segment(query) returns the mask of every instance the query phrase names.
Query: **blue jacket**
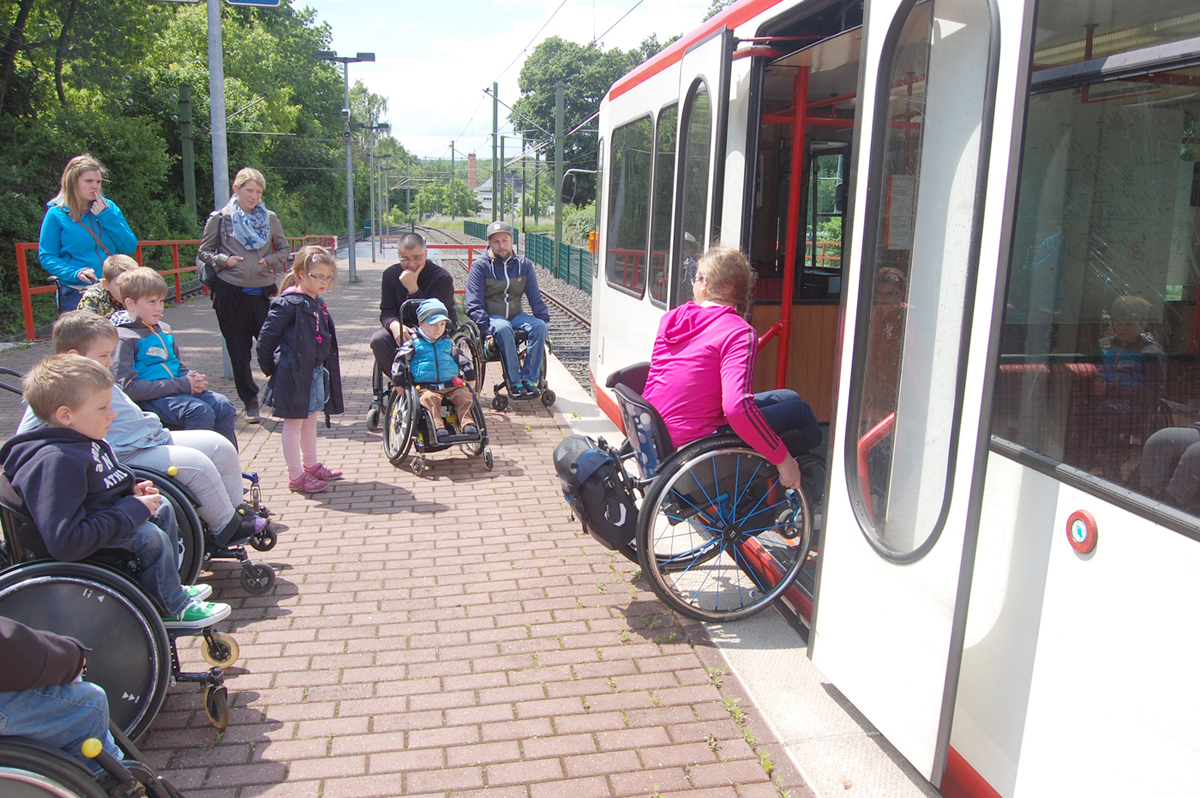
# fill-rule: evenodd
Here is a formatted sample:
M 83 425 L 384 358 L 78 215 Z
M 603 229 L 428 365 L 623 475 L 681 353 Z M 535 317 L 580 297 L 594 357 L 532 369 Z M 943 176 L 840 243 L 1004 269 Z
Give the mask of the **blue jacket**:
M 112 393 L 112 408 L 117 414 L 104 439 L 116 454 L 119 460 L 123 460 L 135 452 L 172 443 L 172 438 L 157 416 L 143 410 L 126 395 L 119 385 L 114 385 Z M 34 414 L 31 408 L 26 405 L 24 414 L 17 430 L 18 435 L 31 431 L 45 423 Z
M 161 321 L 153 327 L 131 319 L 124 310 L 113 315 L 111 321 L 117 326 L 118 342 L 113 354 L 112 372 L 117 383 L 135 403 L 178 394 L 191 395 L 191 384 L 186 375 L 191 371 L 180 362 L 178 348 L 169 325 Z
M 89 209 L 78 222 L 72 219 L 67 206 L 50 203 L 40 231 L 38 256 L 42 268 L 62 281 L 64 285 L 77 288 L 89 285 L 76 277 L 82 269 L 92 268 L 99 280 L 104 260 L 111 254 L 134 255 L 138 241 L 117 205 L 106 197 L 109 207 L 96 216 Z M 96 239 L 103 243 L 103 249 Z
M 414 382 L 432 387 L 436 390 L 443 390 L 441 386 L 446 385 L 461 374 L 462 370 L 472 366 L 470 359 L 454 342 L 447 334 L 435 341 L 429 341 L 419 329 L 401 348 L 398 353 L 400 359 L 409 361 L 409 370 Z
M 317 366 L 323 366 L 329 373 L 330 381 L 325 403 L 326 426 L 330 426 L 329 415 L 344 413 L 339 355 L 336 331 L 323 297 L 311 298 L 294 287 L 285 290 L 272 301 L 265 321 L 257 337 L 256 351 L 259 364 L 268 381 L 261 403 L 273 408 L 278 418 L 307 418 L 313 373 Z
M 467 313 L 483 333 L 490 329 L 490 315 L 499 316 L 510 319 L 522 311 L 522 297 L 528 297 L 532 315 L 549 324 L 549 311 L 541 295 L 533 265 L 529 258 L 514 253 L 502 263 L 491 255 L 489 249 L 471 264 L 465 290 Z

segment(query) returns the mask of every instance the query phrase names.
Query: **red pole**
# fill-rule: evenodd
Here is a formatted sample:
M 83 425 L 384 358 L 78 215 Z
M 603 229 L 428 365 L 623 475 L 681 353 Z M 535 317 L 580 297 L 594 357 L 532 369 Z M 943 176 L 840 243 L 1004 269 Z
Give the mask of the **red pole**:
M 794 95 L 795 113 L 788 201 L 788 217 L 780 320 L 782 325 L 777 357 L 776 378 L 776 389 L 783 389 L 786 385 L 791 326 L 792 308 L 799 242 L 800 206 L 804 153 L 809 67 L 801 65 L 794 82 Z
M 26 251 L 21 244 L 16 244 L 16 253 L 21 299 L 27 340 L 32 341 L 36 340 L 27 263 L 26 258 Z
M 181 284 L 181 279 L 178 242 L 172 245 L 172 252 L 173 266 L 175 277 L 175 298 L 176 304 L 182 303 Z

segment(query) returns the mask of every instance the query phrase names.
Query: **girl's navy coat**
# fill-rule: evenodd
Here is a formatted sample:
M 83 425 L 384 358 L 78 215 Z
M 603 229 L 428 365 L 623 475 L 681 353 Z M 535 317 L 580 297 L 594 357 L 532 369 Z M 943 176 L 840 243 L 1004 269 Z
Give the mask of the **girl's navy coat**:
M 286 291 L 274 299 L 257 340 L 257 354 L 260 367 L 269 378 L 262 403 L 273 407 L 275 415 L 284 418 L 307 418 L 313 371 L 320 364 L 329 371 L 330 383 L 325 406 L 326 426 L 330 415 L 344 413 L 337 340 L 333 323 L 322 297 L 314 299 L 299 291 Z

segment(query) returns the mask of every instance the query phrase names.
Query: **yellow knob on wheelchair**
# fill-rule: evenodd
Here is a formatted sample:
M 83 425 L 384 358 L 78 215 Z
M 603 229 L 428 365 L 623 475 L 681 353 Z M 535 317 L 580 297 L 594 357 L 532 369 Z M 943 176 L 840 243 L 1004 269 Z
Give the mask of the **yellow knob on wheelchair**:
M 171 477 L 175 477 L 178 473 L 178 468 L 173 465 L 168 467 L 167 474 Z
M 85 740 L 81 747 L 83 755 L 89 759 L 93 759 L 98 756 L 102 752 L 103 748 L 102 742 L 98 739 L 93 737 Z

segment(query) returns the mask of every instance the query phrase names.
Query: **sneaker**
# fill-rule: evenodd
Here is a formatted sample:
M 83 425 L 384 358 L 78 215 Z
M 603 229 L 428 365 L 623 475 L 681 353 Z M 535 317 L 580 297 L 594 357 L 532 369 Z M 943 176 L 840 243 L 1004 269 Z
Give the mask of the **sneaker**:
M 187 605 L 182 612 L 176 615 L 162 617 L 163 625 L 169 630 L 191 630 L 207 628 L 229 616 L 231 612 L 229 604 L 194 600 Z
M 450 431 L 444 428 L 436 429 L 436 438 L 438 443 L 442 443 L 446 442 L 450 438 Z
M 259 405 L 245 405 L 245 419 L 248 424 L 259 424 L 261 420 L 259 413 Z
M 193 601 L 198 600 L 202 601 L 210 597 L 213 591 L 210 585 L 204 584 L 196 584 L 192 585 L 182 585 L 183 589 L 188 595 L 189 599 Z
M 289 489 L 294 492 L 311 494 L 323 491 L 330 487 L 329 483 L 322 480 L 304 471 L 298 479 L 289 479 Z
M 478 428 L 473 424 L 469 423 L 464 425 L 461 432 L 465 435 L 474 435 L 478 433 Z
M 536 385 L 533 382 L 525 381 L 521 383 L 524 392 L 527 397 L 536 397 L 540 393 Z
M 511 385 L 509 389 L 510 395 L 514 398 L 525 398 L 527 395 L 523 383 L 517 382 Z
M 341 479 L 344 474 L 341 470 L 330 469 L 319 463 L 318 463 L 312 466 L 304 468 L 305 473 L 314 477 L 319 480 L 327 482 Z
M 268 517 L 263 515 L 256 515 L 253 520 L 254 526 L 254 535 L 260 535 L 269 524 Z

